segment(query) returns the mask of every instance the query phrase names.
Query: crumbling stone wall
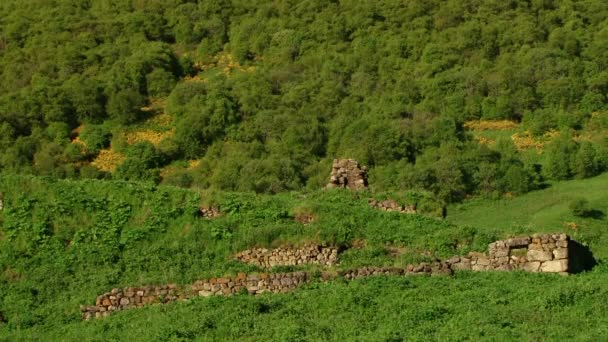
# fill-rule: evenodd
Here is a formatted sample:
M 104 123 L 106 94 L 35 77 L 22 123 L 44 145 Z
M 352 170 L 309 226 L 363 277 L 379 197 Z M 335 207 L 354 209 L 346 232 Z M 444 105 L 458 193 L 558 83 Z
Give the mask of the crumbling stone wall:
M 247 263 L 265 268 L 269 268 L 277 266 L 292 266 L 306 264 L 313 264 L 331 266 L 338 263 L 338 248 L 334 247 L 329 247 L 317 245 L 309 245 L 304 247 L 298 248 L 281 247 L 271 250 L 264 248 L 256 248 L 240 252 L 235 255 L 235 259 Z
M 187 299 L 198 296 L 228 296 L 240 293 L 255 295 L 265 293 L 287 292 L 313 280 L 328 281 L 335 278 L 354 279 L 377 275 L 391 275 L 404 276 L 425 274 L 429 275 L 440 274 L 448 275 L 457 270 L 483 271 L 498 270 L 521 270 L 533 272 L 544 272 L 566 274 L 584 269 L 585 264 L 594 261 L 591 255 L 578 256 L 582 247 L 565 234 L 536 234 L 529 237 L 512 238 L 491 243 L 487 253 L 470 253 L 466 256 L 456 256 L 444 262 L 423 263 L 402 268 L 386 267 L 367 267 L 351 270 L 328 272 L 306 272 L 239 274 L 233 277 L 214 278 L 196 281 L 193 285 L 182 286 L 172 285 L 119 289 L 115 289 L 98 297 L 95 305 L 81 307 L 83 319 L 99 318 L 120 310 Z M 285 257 L 285 249 L 272 250 L 254 249 L 240 255 L 241 259 L 247 254 L 249 262 L 257 263 L 267 268 L 271 256 Z M 312 253 L 323 258 L 339 253 L 335 248 L 315 246 L 317 248 L 299 249 L 305 254 Z M 292 265 L 295 257 L 296 253 L 292 249 L 289 257 L 275 262 L 288 262 Z
M 292 291 L 301 285 L 316 279 L 320 281 L 329 281 L 336 278 L 353 279 L 379 275 L 396 275 L 400 276 L 441 274 L 448 275 L 452 272 L 447 263 L 437 262 L 433 263 L 422 263 L 418 265 L 411 265 L 405 268 L 381 267 L 365 267 L 358 269 L 333 272 L 301 272 L 245 274 L 241 273 L 233 277 L 214 278 L 196 281 L 193 285 L 180 287 L 175 285 L 156 286 L 133 288 L 115 289 L 97 297 L 95 306 L 81 306 L 82 317 L 86 320 L 107 316 L 118 311 L 141 307 L 145 305 L 167 303 L 191 298 L 199 296 L 205 297 L 214 296 L 229 296 L 242 293 L 254 295 L 266 293 L 276 293 Z
M 201 207 L 200 209 L 199 207 L 199 212 L 200 216 L 205 218 L 208 219 L 212 219 L 221 216 L 221 213 L 218 207 Z
M 343 160 L 334 159 L 329 183 L 325 186 L 328 188 L 347 188 L 355 190 L 366 189 L 368 186 L 368 171 L 365 166 L 361 167 L 357 161 L 352 159 L 341 159 Z
M 464 257 L 455 257 L 446 261 L 451 264 L 452 269 L 459 270 L 470 270 L 474 271 L 495 270 L 502 270 L 506 271 L 519 269 L 532 272 L 542 272 L 568 274 L 569 270 L 569 247 L 572 242 L 566 234 L 536 234 L 529 237 L 525 237 L 513 238 L 494 242 L 489 245 L 488 254 L 480 253 L 471 253 Z
M 416 214 L 417 210 L 416 205 L 402 205 L 395 201 L 390 199 L 382 201 L 378 201 L 374 199 L 370 199 L 368 202 L 371 207 L 377 209 L 385 211 L 394 212 L 398 212 L 408 214 Z

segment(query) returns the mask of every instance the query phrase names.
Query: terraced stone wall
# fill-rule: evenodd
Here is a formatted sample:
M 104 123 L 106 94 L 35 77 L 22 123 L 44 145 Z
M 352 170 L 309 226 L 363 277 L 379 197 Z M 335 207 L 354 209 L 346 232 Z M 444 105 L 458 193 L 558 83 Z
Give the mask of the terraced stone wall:
M 293 266 L 305 264 L 312 264 L 330 266 L 338 264 L 338 248 L 316 245 L 309 245 L 297 248 L 286 247 L 282 247 L 270 250 L 265 248 L 256 248 L 240 252 L 234 256 L 236 260 L 265 268 L 269 268 L 277 266 Z
M 525 237 L 513 238 L 494 242 L 488 245 L 488 253 L 470 253 L 466 256 L 452 258 L 447 261 L 454 270 L 470 270 L 474 271 L 497 270 L 507 271 L 519 269 L 532 272 L 543 272 L 567 274 L 570 269 L 569 250 L 572 243 L 569 237 L 565 234 L 536 234 L 529 237 Z
M 320 281 L 328 281 L 336 278 L 353 279 L 379 275 L 396 275 L 407 276 L 412 275 L 451 274 L 451 270 L 446 263 L 434 262 L 436 263 L 422 263 L 418 265 L 411 265 L 405 268 L 373 267 L 365 267 L 358 269 L 333 272 L 307 272 L 269 273 L 241 274 L 231 277 L 214 278 L 196 281 L 191 285 L 186 286 L 168 285 L 162 286 L 132 287 L 121 289 L 116 288 L 109 292 L 98 296 L 94 306 L 81 306 L 82 317 L 86 320 L 108 316 L 115 312 L 144 306 L 152 304 L 160 304 L 187 299 L 199 296 L 205 297 L 216 296 L 229 296 L 241 293 L 255 295 L 266 293 L 272 293 L 289 292 L 304 284 L 316 279 Z

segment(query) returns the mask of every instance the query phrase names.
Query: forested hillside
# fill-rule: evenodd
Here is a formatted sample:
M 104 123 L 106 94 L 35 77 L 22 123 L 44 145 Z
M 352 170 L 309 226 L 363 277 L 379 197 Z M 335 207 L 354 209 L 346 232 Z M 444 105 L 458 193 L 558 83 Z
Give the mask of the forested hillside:
M 99 0 L 5 0 L 0 3 L 0 163 L 1 173 L 26 173 L 71 178 L 110 178 L 162 182 L 181 186 L 270 193 L 323 185 L 332 159 L 350 156 L 371 167 L 371 183 L 375 189 L 425 189 L 434 192 L 442 201 L 453 202 L 474 194 L 491 195 L 528 192 L 547 181 L 592 176 L 608 169 L 607 114 L 608 72 L 608 3 L 600 0 L 491 0 L 409 1 L 397 0 L 289 1 Z M 510 130 L 495 129 L 494 139 L 478 135 L 473 126 L 500 119 Z M 520 144 L 516 137 L 527 139 L 535 148 Z

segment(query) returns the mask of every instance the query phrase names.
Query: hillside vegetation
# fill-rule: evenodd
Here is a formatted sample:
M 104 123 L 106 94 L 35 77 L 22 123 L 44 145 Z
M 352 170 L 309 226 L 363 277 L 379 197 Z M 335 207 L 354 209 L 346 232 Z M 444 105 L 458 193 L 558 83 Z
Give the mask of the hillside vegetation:
M 608 124 L 607 91 L 608 3 L 599 0 L 571 1 L 398 1 L 394 0 L 338 1 L 143 1 L 5 0 L 0 5 L 0 168 L 3 173 L 27 173 L 64 178 L 104 178 L 150 180 L 179 186 L 265 193 L 320 187 L 333 158 L 353 157 L 370 167 L 375 190 L 427 189 L 444 202 L 458 202 L 468 195 L 520 194 L 541 187 L 545 181 L 590 177 L 608 169 L 606 130 Z M 465 127 L 477 120 L 508 120 L 516 131 L 488 138 L 493 143 L 482 143 Z M 543 144 L 538 153 L 522 153 L 520 146 L 535 146 L 538 139 Z
M 608 174 L 588 179 L 554 183 L 549 188 L 513 198 L 494 201 L 480 200 L 475 200 L 449 207 L 447 221 L 456 224 L 497 230 L 504 233 L 519 233 L 565 231 L 576 239 L 587 242 L 596 256 L 602 259 L 608 258 L 608 237 L 604 232 L 608 224 L 608 194 L 606 190 Z M 574 213 L 571 207 L 572 203 L 581 199 L 588 200 L 588 215 L 579 216 Z
M 344 269 L 363 266 L 398 266 L 485 250 L 487 243 L 508 236 L 513 230 L 495 231 L 491 225 L 482 225 L 483 229 L 459 227 L 437 219 L 378 211 L 367 206 L 367 192 L 353 193 L 342 190 L 282 194 L 273 196 L 230 193 L 198 193 L 177 188 L 115 181 L 71 181 L 19 176 L 0 178 L 5 207 L 0 213 L 0 339 L 13 340 L 258 340 L 263 337 L 273 340 L 341 340 L 359 337 L 364 340 L 444 339 L 450 337 L 481 339 L 499 336 L 523 339 L 569 337 L 594 339 L 606 335 L 606 309 L 606 271 L 603 263 L 591 272 L 569 277 L 554 275 L 511 273 L 477 274 L 457 273 L 455 277 L 374 278 L 349 282 L 313 283 L 290 294 L 201 299 L 122 312 L 100 320 L 83 323 L 78 306 L 93 303 L 97 295 L 116 287 L 173 283 L 188 284 L 202 278 L 263 270 L 232 260 L 233 253 L 254 246 L 302 245 L 308 241 L 350 247 L 341 257 L 339 268 Z M 600 258 L 607 252 L 596 243 L 603 241 L 603 225 L 592 225 L 578 240 L 598 248 Z M 224 216 L 211 220 L 199 217 L 197 211 L 200 204 L 221 206 Z M 278 267 L 271 271 L 323 269 L 310 265 L 297 267 Z M 313 216 L 314 222 L 303 224 L 295 219 L 302 213 Z M 550 231 L 558 231 L 560 227 L 544 227 Z M 573 329 L 582 325 L 588 329 Z
M 568 340 L 601 341 L 608 337 L 608 233 L 608 197 L 605 193 L 608 167 L 608 1 L 597 0 L 0 0 L 0 341 L 251 341 Z M 540 232 L 567 233 L 592 252 L 598 264 L 590 271 L 568 276 L 519 272 L 456 272 L 451 276 L 380 276 L 354 280 L 316 281 L 317 274 L 367 266 L 402 266 L 483 251 L 494 240 Z M 249 273 L 310 271 L 312 281 L 289 293 L 200 298 L 121 311 L 99 320 L 83 321 L 79 305 L 94 305 L 97 296 L 115 288 L 169 284 L 187 285 L 201 279 Z M 302 246 L 312 243 L 340 248 L 339 265 L 280 266 L 267 270 L 234 260 L 235 253 L 254 247 Z M 370 169 L 368 190 L 325 189 L 334 159 L 353 158 Z M 370 207 L 369 200 L 395 200 L 418 214 L 389 212 Z M 220 215 L 210 220 L 202 214 L 218 211 Z

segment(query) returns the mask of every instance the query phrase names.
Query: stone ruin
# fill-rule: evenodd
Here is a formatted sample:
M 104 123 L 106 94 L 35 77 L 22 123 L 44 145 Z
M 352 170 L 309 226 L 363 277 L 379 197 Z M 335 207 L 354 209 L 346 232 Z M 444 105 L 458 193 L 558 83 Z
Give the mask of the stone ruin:
M 217 218 L 217 217 L 221 216 L 221 213 L 218 207 L 203 207 L 199 208 L 199 215 L 204 218 L 209 219 Z
M 512 238 L 494 242 L 490 244 L 488 254 L 480 253 L 470 253 L 466 256 L 452 258 L 447 261 L 454 270 L 470 270 L 474 271 L 497 270 L 509 271 L 514 270 L 522 270 L 532 272 L 542 272 L 566 274 L 579 271 L 580 259 L 586 257 L 580 253 L 572 253 L 572 250 L 577 250 L 579 245 L 573 241 L 565 234 L 535 234 L 529 237 Z
M 361 167 L 357 161 L 352 159 L 334 159 L 329 183 L 327 184 L 326 188 L 348 188 L 354 190 L 368 189 L 368 182 L 367 167 Z
M 466 256 L 457 256 L 444 261 L 438 261 L 403 267 L 364 267 L 350 270 L 273 273 L 256 273 L 248 274 L 240 273 L 236 276 L 198 280 L 191 285 L 179 286 L 174 284 L 133 288 L 115 289 L 98 297 L 94 306 L 81 306 L 82 317 L 86 320 L 107 316 L 114 312 L 146 305 L 166 303 L 183 300 L 199 296 L 229 296 L 241 293 L 254 295 L 292 291 L 300 285 L 314 281 L 328 281 L 338 278 L 347 280 L 379 275 L 409 276 L 414 275 L 450 275 L 457 270 L 474 271 L 510 271 L 519 270 L 531 272 L 545 272 L 565 275 L 590 269 L 595 264 L 595 260 L 589 250 L 564 234 L 536 234 L 529 237 L 518 237 L 494 242 L 489 245 L 488 253 L 470 253 Z M 236 259 L 264 267 L 312 263 L 328 266 L 336 263 L 339 250 L 333 247 L 309 246 L 297 249 L 279 248 L 274 250 L 260 249 L 253 249 L 237 254 Z
M 379 201 L 371 198 L 368 202 L 371 207 L 377 209 L 385 211 L 394 212 L 398 212 L 406 214 L 416 214 L 417 210 L 416 205 L 402 205 L 397 202 L 393 200 L 388 199 L 383 201 Z
M 178 301 L 184 301 L 194 297 L 229 296 L 242 293 L 243 294 L 257 295 L 267 293 L 282 293 L 294 290 L 299 286 L 316 280 L 324 282 L 339 278 L 348 280 L 381 275 L 407 276 L 412 275 L 448 275 L 453 273 L 446 263 L 434 262 L 436 263 L 423 263 L 402 268 L 390 267 L 363 267 L 358 269 L 329 272 L 310 272 L 258 273 L 247 274 L 243 273 L 230 277 L 213 278 L 197 281 L 190 285 L 185 286 L 169 285 L 140 287 L 116 288 L 97 297 L 95 306 L 81 306 L 82 316 L 84 320 L 104 317 L 119 311 L 155 304 L 163 304 Z
M 234 256 L 236 260 L 265 268 L 271 268 L 277 266 L 292 266 L 306 264 L 313 264 L 329 266 L 336 265 L 338 261 L 338 248 L 334 247 L 328 247 L 317 245 L 310 245 L 305 247 L 297 248 L 281 247 L 271 250 L 264 248 L 256 248 L 240 252 Z

